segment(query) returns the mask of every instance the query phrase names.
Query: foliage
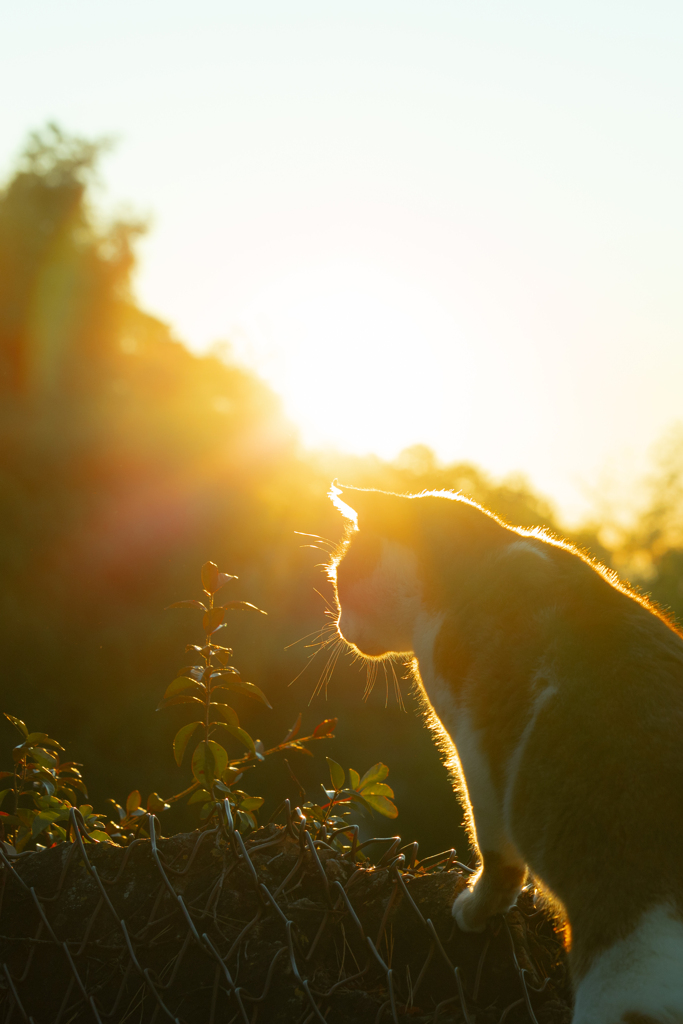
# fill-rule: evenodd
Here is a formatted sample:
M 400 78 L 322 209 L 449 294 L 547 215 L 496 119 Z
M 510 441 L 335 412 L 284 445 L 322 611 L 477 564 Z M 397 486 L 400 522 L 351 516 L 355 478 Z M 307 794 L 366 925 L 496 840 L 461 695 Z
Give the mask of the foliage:
M 398 810 L 393 802 L 394 794 L 393 789 L 384 782 L 389 772 L 389 768 L 380 762 L 374 765 L 362 776 L 354 769 L 349 769 L 347 786 L 345 770 L 335 761 L 327 756 L 332 789 L 322 787 L 328 801 L 321 805 L 308 800 L 303 807 L 311 828 L 325 827 L 340 831 L 336 839 L 336 845 L 343 849 L 343 838 L 351 838 L 351 833 L 345 830 L 349 825 L 350 809 L 355 806 L 391 819 L 398 817 Z
M 232 694 L 246 695 L 272 710 L 269 700 L 259 686 L 244 679 L 232 662 L 233 649 L 215 642 L 216 634 L 227 626 L 226 615 L 232 611 L 266 612 L 241 599 L 219 602 L 217 595 L 235 576 L 219 571 L 215 562 L 207 561 L 200 570 L 204 598 L 176 601 L 168 608 L 192 608 L 202 613 L 203 645 L 188 644 L 185 649 L 198 660 L 182 668 L 167 687 L 158 709 L 189 704 L 193 713 L 202 715 L 178 729 L 173 741 L 173 754 L 179 768 L 193 740 L 200 737 L 190 758 L 192 782 L 180 792 L 166 798 L 152 791 L 143 807 L 140 790 L 130 791 L 124 806 L 113 801 L 117 820 L 105 820 L 88 804 L 77 804 L 77 792 L 88 797 L 78 763 L 60 761 L 61 745 L 44 733 L 30 732 L 23 721 L 6 713 L 6 717 L 23 737 L 13 751 L 14 771 L 0 773 L 0 778 L 12 781 L 0 794 L 0 806 L 11 793 L 12 812 L 0 811 L 5 840 L 19 853 L 32 841 L 49 846 L 69 838 L 69 817 L 76 807 L 91 841 L 111 841 L 124 846 L 140 836 L 148 836 L 148 816 L 160 814 L 182 799 L 199 808 L 199 820 L 207 824 L 218 814 L 225 813 L 226 801 L 239 830 L 245 833 L 257 825 L 256 815 L 265 797 L 251 795 L 240 787 L 244 774 L 273 755 L 299 751 L 312 756 L 308 744 L 333 737 L 337 719 L 323 719 L 309 735 L 300 736 L 302 714 L 280 742 L 268 749 L 241 726 L 237 712 L 228 702 Z M 361 778 L 353 769 L 349 771 L 350 786 L 344 789 L 345 771 L 328 757 L 333 790 L 324 790 L 330 801 L 322 807 L 308 802 L 303 807 L 315 823 L 340 827 L 350 824 L 338 810 L 354 803 L 392 819 L 398 815 L 391 788 L 384 783 L 389 768 L 379 762 Z M 229 752 L 238 743 L 240 752 Z
M 76 762 L 61 762 L 59 754 L 64 749 L 58 742 L 41 732 L 30 732 L 22 720 L 4 713 L 23 739 L 13 750 L 14 771 L 0 772 L 0 779 L 9 782 L 8 787 L 0 791 L 0 806 L 11 806 L 11 811 L 0 810 L 0 823 L 5 841 L 10 843 L 17 852 L 22 852 L 29 842 L 41 839 L 41 845 L 52 845 L 67 838 L 70 813 L 73 807 L 77 808 L 91 840 L 98 841 L 108 838 L 102 826 L 102 815 L 94 814 L 91 804 L 78 804 L 78 793 L 87 798 L 87 790 Z

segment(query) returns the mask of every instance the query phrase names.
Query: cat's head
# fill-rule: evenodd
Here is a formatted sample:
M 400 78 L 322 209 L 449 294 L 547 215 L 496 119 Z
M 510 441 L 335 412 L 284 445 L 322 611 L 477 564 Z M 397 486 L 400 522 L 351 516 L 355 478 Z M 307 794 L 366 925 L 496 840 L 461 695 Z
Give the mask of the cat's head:
M 331 499 L 347 520 L 347 533 L 330 567 L 330 576 L 334 584 L 339 612 L 337 626 L 342 637 L 365 656 L 380 657 L 389 653 L 409 653 L 413 651 L 415 626 L 422 609 L 422 586 L 418 570 L 418 559 L 412 542 L 415 534 L 410 504 L 414 498 L 377 491 L 338 486 L 335 482 L 330 493 Z

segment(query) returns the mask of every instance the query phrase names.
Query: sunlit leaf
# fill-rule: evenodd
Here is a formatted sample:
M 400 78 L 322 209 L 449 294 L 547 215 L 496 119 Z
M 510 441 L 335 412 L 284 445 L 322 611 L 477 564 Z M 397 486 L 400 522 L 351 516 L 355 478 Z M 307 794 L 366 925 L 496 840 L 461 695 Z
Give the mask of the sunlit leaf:
M 264 797 L 248 797 L 240 802 L 240 808 L 246 811 L 254 811 L 259 809 L 264 804 Z
M 204 702 L 197 697 L 185 694 L 187 695 L 177 695 L 172 697 L 167 700 L 162 700 L 156 710 L 160 710 L 163 708 L 185 703 L 197 703 L 203 706 Z
M 206 634 L 210 634 L 216 631 L 222 624 L 224 620 L 224 611 L 222 607 L 214 607 L 214 608 L 206 612 L 203 618 L 203 629 Z
M 318 738 L 330 736 L 331 738 L 337 723 L 337 718 L 331 718 L 323 721 L 316 726 L 312 734 L 313 738 Z
M 225 665 L 222 669 L 211 672 L 211 680 L 218 679 L 224 676 L 236 676 L 241 678 L 241 673 L 233 666 Z
M 239 600 L 228 602 L 221 606 L 224 610 L 254 610 L 264 615 L 268 614 L 267 612 L 250 603 L 245 601 Z
M 141 807 L 141 796 L 139 790 L 132 790 L 127 797 L 125 808 L 128 815 L 129 814 Z
M 169 809 L 171 805 L 163 800 L 155 791 L 149 795 L 146 806 L 148 812 L 156 814 Z
M 202 724 L 199 720 L 184 726 L 176 733 L 173 742 L 174 757 L 178 766 L 181 765 L 187 745 L 197 726 Z
M 380 795 L 392 798 L 394 797 L 394 791 L 390 786 L 384 783 L 372 783 L 372 784 L 364 786 L 360 791 L 365 798 L 371 795 Z
M 299 713 L 296 721 L 282 742 L 285 743 L 291 741 L 299 732 L 302 720 L 302 715 L 303 714 Z
M 206 606 L 201 601 L 189 599 L 191 600 L 183 600 L 173 603 L 166 607 L 165 611 L 174 608 L 196 608 L 206 612 Z
M 164 694 L 165 700 L 182 692 L 190 690 L 196 694 L 204 692 L 206 688 L 203 684 L 191 678 L 184 676 L 179 676 L 172 681 L 167 688 Z
M 360 790 L 362 791 L 364 787 L 376 782 L 382 782 L 387 776 L 389 772 L 389 768 L 381 762 L 379 762 L 366 771 L 360 781 Z
M 88 838 L 96 842 L 111 842 L 110 838 L 107 833 L 101 830 L 97 829 L 88 833 Z
M 52 768 L 58 764 L 58 757 L 41 747 L 33 747 L 31 751 L 31 756 L 38 764 L 47 769 Z
M 21 720 L 5 712 L 4 715 L 18 730 L 24 737 L 28 737 L 29 733 L 25 723 Z
M 262 702 L 267 708 L 272 709 L 272 706 L 261 689 L 253 683 L 245 681 L 236 677 L 223 680 L 217 685 L 212 687 L 211 692 L 212 698 L 217 690 L 223 689 L 229 692 L 233 692 L 245 694 L 254 698 Z
M 378 795 L 367 795 L 363 791 L 363 799 L 368 805 L 379 813 L 389 818 L 396 818 L 398 814 L 398 810 L 394 804 L 386 796 Z
M 333 788 L 338 792 L 344 788 L 345 778 L 345 773 L 343 768 L 335 761 L 328 757 L 326 758 L 328 765 Z
M 349 785 L 352 790 L 357 790 L 359 786 L 360 780 L 360 776 L 358 772 L 353 769 L 349 769 Z
M 215 709 L 214 712 L 222 721 L 214 723 L 218 725 L 226 723 L 232 726 L 239 727 L 239 719 L 237 713 L 229 705 L 223 704 L 213 704 L 212 702 L 211 707 Z
M 209 560 L 202 566 L 201 575 L 203 588 L 207 594 L 214 594 L 219 590 L 230 580 L 238 579 L 238 577 L 218 571 L 217 565 Z
M 48 734 L 44 733 L 37 732 L 33 732 L 28 734 L 25 741 L 27 745 L 33 745 L 41 743 L 49 738 Z
M 208 561 L 201 567 L 201 580 L 204 591 L 211 596 L 217 589 L 216 585 L 218 581 L 218 567 L 213 561 Z

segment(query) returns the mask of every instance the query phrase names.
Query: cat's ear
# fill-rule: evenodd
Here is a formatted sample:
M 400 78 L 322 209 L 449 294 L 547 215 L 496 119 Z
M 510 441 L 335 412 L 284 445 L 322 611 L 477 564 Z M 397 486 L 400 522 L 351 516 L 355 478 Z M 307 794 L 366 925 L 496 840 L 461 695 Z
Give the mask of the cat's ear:
M 358 528 L 359 517 L 364 516 L 368 502 L 368 496 L 375 492 L 340 485 L 336 479 L 332 484 L 329 492 L 329 496 L 335 506 L 345 518 L 352 522 Z

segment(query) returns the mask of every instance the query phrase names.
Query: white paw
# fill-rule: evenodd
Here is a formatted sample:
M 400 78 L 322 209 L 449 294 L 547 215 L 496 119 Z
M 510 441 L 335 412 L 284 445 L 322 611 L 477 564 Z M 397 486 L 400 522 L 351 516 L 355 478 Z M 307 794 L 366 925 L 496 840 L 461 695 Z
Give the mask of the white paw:
M 480 932 L 484 931 L 489 916 L 482 907 L 475 889 L 465 889 L 455 900 L 452 909 L 452 914 L 459 928 L 465 932 Z

